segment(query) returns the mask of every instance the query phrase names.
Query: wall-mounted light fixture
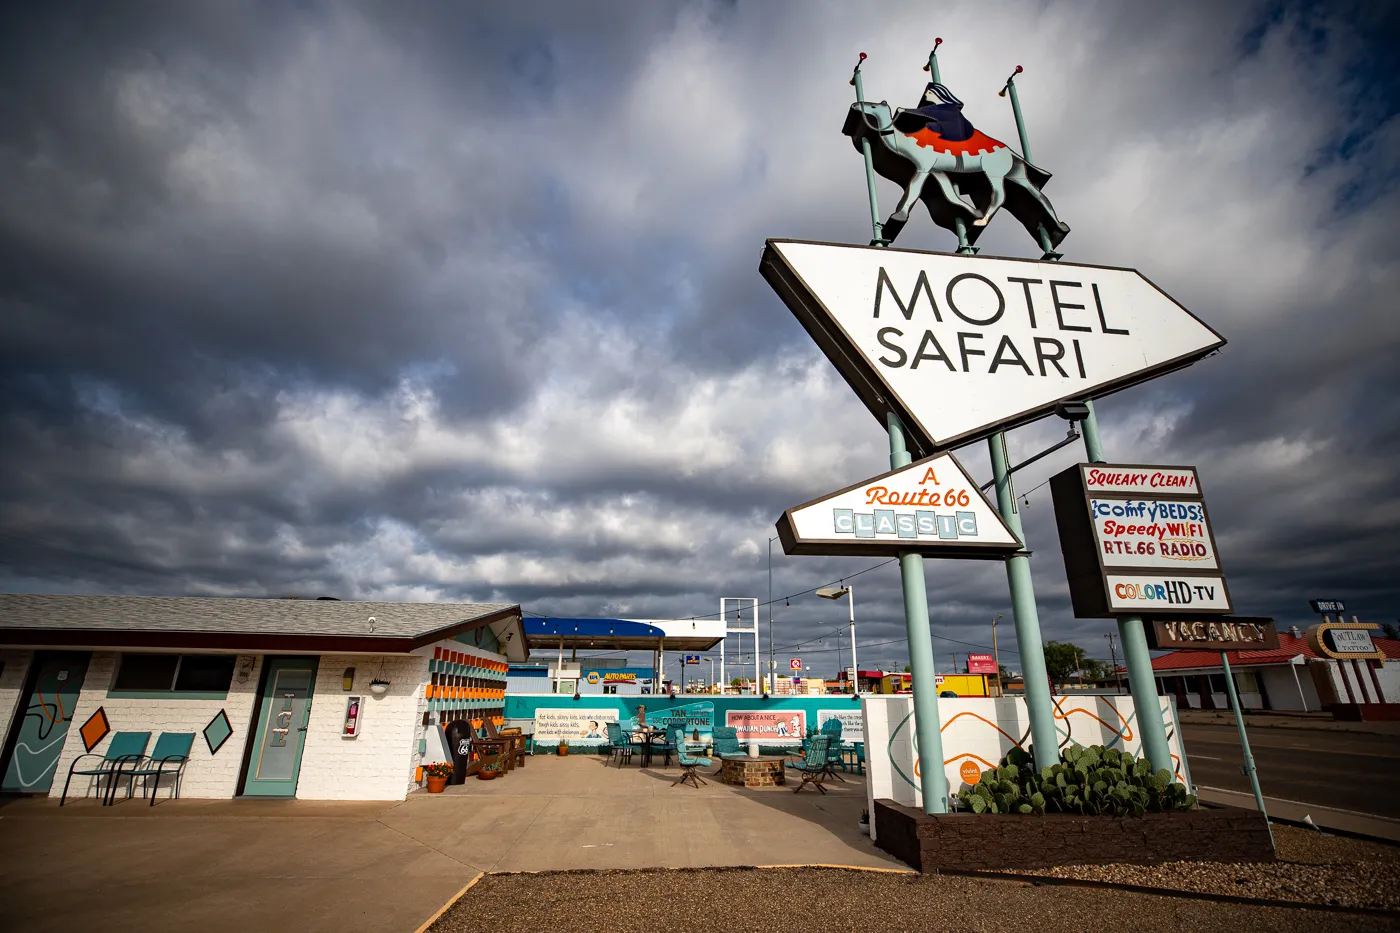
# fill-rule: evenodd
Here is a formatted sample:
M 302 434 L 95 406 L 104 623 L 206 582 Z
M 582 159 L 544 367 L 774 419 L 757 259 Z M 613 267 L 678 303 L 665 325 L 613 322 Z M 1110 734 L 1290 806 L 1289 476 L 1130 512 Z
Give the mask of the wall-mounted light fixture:
M 256 664 L 256 658 L 247 656 L 238 657 L 237 666 L 237 679 L 239 683 L 246 683 L 252 675 L 253 670 Z
M 349 692 L 353 689 L 353 685 L 355 673 L 355 667 L 348 667 L 344 670 L 342 686 L 343 691 Z

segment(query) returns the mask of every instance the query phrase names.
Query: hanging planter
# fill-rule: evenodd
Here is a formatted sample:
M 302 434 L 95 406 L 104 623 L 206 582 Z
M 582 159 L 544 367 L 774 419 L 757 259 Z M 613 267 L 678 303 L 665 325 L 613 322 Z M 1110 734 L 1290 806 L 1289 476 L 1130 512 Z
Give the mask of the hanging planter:
M 383 675 L 384 664 L 382 658 L 377 672 L 370 684 L 370 690 L 373 695 L 377 697 L 382 697 L 387 693 L 390 683 Z

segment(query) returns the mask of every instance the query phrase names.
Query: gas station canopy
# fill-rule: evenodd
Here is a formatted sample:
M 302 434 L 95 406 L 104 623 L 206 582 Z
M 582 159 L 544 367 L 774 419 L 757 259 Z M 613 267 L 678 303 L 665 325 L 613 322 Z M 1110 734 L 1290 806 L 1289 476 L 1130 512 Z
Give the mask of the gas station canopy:
M 607 649 L 627 651 L 651 651 L 659 649 L 681 651 L 704 651 L 713 648 L 724 639 L 726 624 L 723 619 L 660 620 L 536 617 L 525 616 L 523 622 L 527 645 L 532 649 L 581 649 Z

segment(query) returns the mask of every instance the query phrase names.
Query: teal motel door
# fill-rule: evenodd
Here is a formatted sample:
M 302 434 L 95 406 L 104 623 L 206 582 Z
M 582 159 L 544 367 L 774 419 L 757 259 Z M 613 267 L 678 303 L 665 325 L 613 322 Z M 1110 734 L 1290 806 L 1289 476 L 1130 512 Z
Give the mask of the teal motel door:
M 22 705 L 16 712 L 17 722 L 12 726 L 10 754 L 0 784 L 0 793 L 47 794 L 51 786 L 89 663 L 90 654 L 86 652 L 38 652 L 33 659 Z
M 316 658 L 273 658 L 267 661 L 268 665 L 255 728 L 253 746 L 242 791 L 244 796 L 278 797 L 294 797 L 312 703 L 312 696 L 317 663 Z

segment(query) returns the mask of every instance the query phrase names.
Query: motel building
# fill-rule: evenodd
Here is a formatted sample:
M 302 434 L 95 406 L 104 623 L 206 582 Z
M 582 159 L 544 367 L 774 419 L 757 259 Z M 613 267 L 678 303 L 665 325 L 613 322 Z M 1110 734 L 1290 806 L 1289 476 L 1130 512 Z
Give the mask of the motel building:
M 2 792 L 58 797 L 78 756 L 106 753 L 116 736 L 135 733 L 149 756 L 163 737 L 192 742 L 178 791 L 182 798 L 271 797 L 314 799 L 401 800 L 415 787 L 429 738 L 442 724 L 461 720 L 502 722 L 507 669 L 529 657 L 519 606 L 507 604 L 424 604 L 320 600 L 47 595 L 0 595 L 0 719 Z M 94 778 L 73 775 L 69 800 L 95 794 Z M 164 796 L 176 789 L 161 782 L 152 791 Z
M 1278 632 L 1279 648 L 1270 650 L 1231 650 L 1227 652 L 1241 706 L 1247 709 L 1312 712 L 1332 711 L 1335 718 L 1375 718 L 1386 713 L 1385 704 L 1400 704 L 1400 640 L 1373 638 L 1373 644 L 1387 655 L 1385 660 L 1336 660 L 1315 653 L 1298 627 Z M 1159 694 L 1174 696 L 1178 708 L 1228 710 L 1229 704 L 1219 650 L 1179 649 L 1162 654 L 1151 661 Z

